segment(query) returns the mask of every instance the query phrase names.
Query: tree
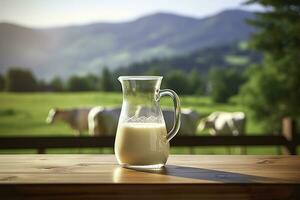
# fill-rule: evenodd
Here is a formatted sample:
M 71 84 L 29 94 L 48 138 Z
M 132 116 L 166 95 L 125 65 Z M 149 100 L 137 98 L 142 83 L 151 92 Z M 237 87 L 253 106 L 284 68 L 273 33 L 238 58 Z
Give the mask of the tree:
M 163 74 L 160 72 L 161 71 L 155 68 L 151 68 L 144 73 L 145 75 L 154 76 L 160 76 Z
M 280 130 L 280 123 L 274 123 L 279 121 L 283 116 L 283 107 L 277 105 L 277 100 L 275 100 L 285 96 L 284 86 L 285 85 L 281 84 L 280 76 L 278 76 L 277 72 L 271 68 L 270 70 L 266 70 L 257 65 L 251 67 L 248 71 L 248 76 L 251 77 L 248 81 L 242 88 L 240 93 L 243 104 L 247 106 L 254 116 L 257 121 L 265 122 L 267 132 L 268 131 Z
M 38 85 L 36 79 L 32 73 L 31 71 L 23 69 L 17 68 L 12 68 L 10 69 L 9 69 L 6 75 L 6 89 L 7 91 L 18 92 L 23 92 L 36 91 L 38 87 Z
M 91 91 L 92 89 L 87 78 L 85 77 L 76 76 L 72 76 L 68 79 L 67 86 L 68 90 L 73 91 Z
M 209 74 L 209 80 L 211 88 L 210 94 L 213 100 L 214 101 L 220 103 L 226 103 L 229 99 L 231 97 L 234 95 L 238 94 L 240 86 L 242 85 L 243 81 L 243 77 L 239 71 L 234 68 L 229 68 L 231 69 L 212 69 Z
M 172 71 L 166 76 L 165 81 L 165 87 L 168 88 L 175 90 L 178 94 L 188 94 L 190 93 L 189 80 L 185 73 L 181 72 L 183 71 L 175 70 L 177 71 Z
M 90 89 L 94 91 L 101 90 L 100 82 L 99 77 L 93 74 L 87 74 L 85 77 L 86 80 L 88 84 Z
M 106 68 L 103 68 L 101 77 L 100 82 L 101 90 L 106 91 L 114 91 L 115 89 L 116 84 L 118 84 L 117 81 L 117 79 L 113 77 L 113 76 L 109 70 L 105 67 Z
M 59 77 L 55 77 L 50 81 L 50 85 L 52 89 L 53 90 L 59 92 L 64 91 L 64 85 L 62 81 Z
M 5 87 L 5 80 L 4 76 L 0 74 L 0 91 L 3 91 Z
M 264 13 L 258 13 L 255 19 L 248 22 L 257 28 L 257 31 L 253 34 L 250 45 L 254 49 L 262 52 L 264 56 L 262 64 L 253 66 L 248 73 L 248 80 L 241 90 L 241 98 L 244 104 L 250 108 L 254 116 L 258 119 L 263 119 L 266 124 L 273 129 L 279 129 L 279 125 L 282 117 L 287 116 L 298 118 L 300 111 L 299 101 L 300 97 L 300 38 L 300 2 L 288 0 L 287 1 L 267 0 L 252 0 L 247 3 L 258 3 L 269 8 Z
M 195 94 L 202 95 L 205 93 L 205 83 L 197 69 L 194 69 L 190 72 L 189 77 L 189 89 L 191 94 Z
M 40 91 L 51 91 L 51 86 L 44 80 L 38 80 L 37 83 L 37 89 L 35 90 Z

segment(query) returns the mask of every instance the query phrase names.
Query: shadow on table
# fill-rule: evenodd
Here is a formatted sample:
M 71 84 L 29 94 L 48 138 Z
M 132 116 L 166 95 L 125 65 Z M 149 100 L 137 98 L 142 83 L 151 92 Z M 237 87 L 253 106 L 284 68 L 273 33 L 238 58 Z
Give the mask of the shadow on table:
M 132 170 L 145 173 L 161 174 L 162 175 L 176 177 L 186 178 L 198 180 L 209 181 L 224 183 L 257 183 L 261 182 L 265 183 L 272 182 L 278 182 L 282 183 L 286 181 L 282 179 L 271 178 L 244 174 L 239 173 L 231 172 L 216 170 L 201 168 L 187 167 L 183 166 L 171 165 L 166 165 L 168 166 L 164 167 L 160 170 L 137 169 L 133 169 L 131 168 L 127 170 Z

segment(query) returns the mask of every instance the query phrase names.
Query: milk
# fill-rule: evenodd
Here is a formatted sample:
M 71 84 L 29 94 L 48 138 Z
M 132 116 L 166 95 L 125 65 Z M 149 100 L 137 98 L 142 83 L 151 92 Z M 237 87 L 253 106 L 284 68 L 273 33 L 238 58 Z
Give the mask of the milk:
M 169 153 L 169 143 L 166 138 L 167 134 L 165 125 L 158 123 L 121 123 L 118 128 L 116 136 L 115 147 L 115 152 L 118 159 L 120 163 L 127 165 L 150 165 L 165 164 L 167 160 Z

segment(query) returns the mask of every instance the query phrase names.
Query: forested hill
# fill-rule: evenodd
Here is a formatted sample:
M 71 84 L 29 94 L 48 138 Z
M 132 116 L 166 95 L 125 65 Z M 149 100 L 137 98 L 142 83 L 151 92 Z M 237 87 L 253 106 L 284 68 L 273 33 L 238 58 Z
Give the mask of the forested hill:
M 238 40 L 246 40 L 249 36 L 253 29 L 246 24 L 245 20 L 254 17 L 253 13 L 241 10 L 227 10 L 201 19 L 172 14 L 173 13 L 157 13 L 141 17 L 135 20 L 121 23 L 96 23 L 85 25 L 54 28 L 40 29 L 28 28 L 13 24 L 0 23 L 0 73 L 5 71 L 9 66 L 15 66 L 31 68 L 36 75 L 43 78 L 50 78 L 56 75 L 63 77 L 68 77 L 74 74 L 94 73 L 100 71 L 102 67 L 107 66 L 111 69 L 115 69 L 120 66 L 125 66 L 134 62 L 138 62 L 152 59 L 184 54 L 201 48 L 228 44 Z
M 116 69 L 116 73 L 126 75 L 130 75 L 153 74 L 151 75 L 163 74 L 163 75 L 173 70 L 179 70 L 189 72 L 194 69 L 197 69 L 199 73 L 206 74 L 211 68 L 225 68 L 234 67 L 239 68 L 242 70 L 247 67 L 251 64 L 259 62 L 261 59 L 261 55 L 248 49 L 246 42 L 241 42 L 228 45 L 217 46 L 213 47 L 209 47 L 197 50 L 189 54 L 170 58 L 158 59 L 154 59 L 150 61 L 135 63 L 126 67 L 122 67 L 117 70 Z

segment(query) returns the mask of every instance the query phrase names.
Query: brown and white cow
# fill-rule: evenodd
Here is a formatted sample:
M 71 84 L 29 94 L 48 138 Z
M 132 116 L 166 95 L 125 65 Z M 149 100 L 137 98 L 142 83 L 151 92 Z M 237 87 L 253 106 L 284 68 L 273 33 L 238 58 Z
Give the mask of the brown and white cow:
M 92 108 L 81 108 L 67 109 L 63 109 L 53 108 L 55 109 L 50 109 L 47 119 L 46 118 L 46 123 L 51 124 L 58 121 L 62 121 L 70 125 L 70 127 L 76 131 L 75 134 L 79 136 L 81 136 L 82 135 L 84 131 L 88 130 L 88 115 L 91 109 Z

